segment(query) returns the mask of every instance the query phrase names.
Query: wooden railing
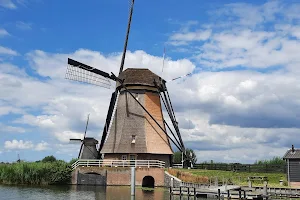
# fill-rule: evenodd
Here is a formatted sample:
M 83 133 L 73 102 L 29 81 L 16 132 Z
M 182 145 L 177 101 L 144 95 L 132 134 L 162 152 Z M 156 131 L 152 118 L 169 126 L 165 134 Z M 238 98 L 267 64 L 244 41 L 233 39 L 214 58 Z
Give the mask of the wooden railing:
M 175 168 L 183 168 L 183 164 L 173 164 L 172 167 Z
M 80 166 L 85 167 L 110 167 L 136 167 L 159 168 L 164 168 L 165 166 L 165 162 L 158 160 L 100 160 L 84 159 L 80 159 L 71 165 L 73 170 Z
M 210 164 L 206 163 L 203 163 L 199 164 L 195 164 L 193 167 L 193 168 L 198 169 L 217 170 L 229 171 L 248 172 L 255 172 L 270 173 L 274 172 L 275 173 L 285 173 L 286 171 L 286 165 L 284 164 L 272 165 L 274 164 L 223 164 L 219 163 L 213 164 L 215 163 Z

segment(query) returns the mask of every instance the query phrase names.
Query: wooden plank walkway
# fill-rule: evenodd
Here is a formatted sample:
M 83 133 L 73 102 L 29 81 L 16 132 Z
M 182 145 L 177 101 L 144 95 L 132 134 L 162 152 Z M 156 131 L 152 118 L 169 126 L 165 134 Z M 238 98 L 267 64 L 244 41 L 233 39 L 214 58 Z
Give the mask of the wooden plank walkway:
M 170 195 L 191 196 L 204 198 L 227 199 L 266 199 L 270 197 L 276 198 L 279 197 L 296 198 L 300 198 L 300 189 L 294 188 L 274 188 L 254 187 L 251 188 L 247 187 L 242 187 L 235 185 L 229 185 L 225 186 L 213 186 L 191 187 L 186 187 L 186 186 L 170 188 Z
M 242 191 L 240 186 L 222 186 L 220 187 L 200 188 L 182 187 L 177 187 L 170 188 L 170 194 L 172 195 L 189 196 L 193 196 L 196 200 L 196 197 L 204 198 L 223 199 L 262 199 L 265 197 L 269 197 L 267 196 L 263 196 L 262 193 L 255 191 L 246 191 L 244 190 Z M 227 187 L 227 190 L 225 190 L 226 188 Z

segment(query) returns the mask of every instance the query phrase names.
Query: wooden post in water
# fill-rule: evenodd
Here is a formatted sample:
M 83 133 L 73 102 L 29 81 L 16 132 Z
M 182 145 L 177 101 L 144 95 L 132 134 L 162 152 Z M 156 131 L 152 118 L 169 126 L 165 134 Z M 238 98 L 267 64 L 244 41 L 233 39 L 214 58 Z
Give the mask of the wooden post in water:
M 194 200 L 196 200 L 196 188 L 194 186 Z
M 263 190 L 263 195 L 267 196 L 268 192 L 267 191 L 267 182 L 265 180 Z
M 230 198 L 230 190 L 227 190 L 227 199 L 229 200 Z
M 218 200 L 221 200 L 221 193 L 219 188 L 218 191 Z
M 218 177 L 215 177 L 215 186 L 218 187 Z
M 239 190 L 239 200 L 241 200 L 241 190 Z
M 131 167 L 131 196 L 135 196 L 135 167 Z

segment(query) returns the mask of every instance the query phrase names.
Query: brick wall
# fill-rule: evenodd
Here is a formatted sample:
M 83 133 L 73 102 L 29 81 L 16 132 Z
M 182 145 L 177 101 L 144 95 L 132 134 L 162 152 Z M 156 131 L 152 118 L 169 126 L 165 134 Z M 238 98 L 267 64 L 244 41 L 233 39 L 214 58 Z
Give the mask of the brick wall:
M 154 178 L 155 182 L 155 186 L 164 186 L 164 169 L 158 168 L 137 168 L 136 171 L 136 185 L 142 185 L 142 181 L 145 176 L 152 176 Z
M 77 179 L 83 177 L 82 174 L 92 173 L 96 173 L 102 175 L 97 177 L 103 177 L 103 180 L 107 179 L 106 180 L 106 185 L 128 185 L 126 186 L 130 185 L 131 181 L 131 169 L 129 168 L 121 168 L 123 167 L 114 168 L 106 167 L 108 168 L 100 167 L 77 167 L 72 173 L 72 184 L 75 184 L 82 183 L 82 181 Z M 151 176 L 154 178 L 156 187 L 163 186 L 165 185 L 164 180 L 164 169 L 160 168 L 136 168 L 136 185 L 140 186 L 142 185 L 142 181 L 145 176 Z M 86 184 L 95 184 L 95 182 L 93 179 L 93 183 L 88 183 L 90 182 L 86 181 Z M 97 183 L 101 183 L 101 181 L 97 181 Z M 91 174 L 88 175 L 91 176 Z

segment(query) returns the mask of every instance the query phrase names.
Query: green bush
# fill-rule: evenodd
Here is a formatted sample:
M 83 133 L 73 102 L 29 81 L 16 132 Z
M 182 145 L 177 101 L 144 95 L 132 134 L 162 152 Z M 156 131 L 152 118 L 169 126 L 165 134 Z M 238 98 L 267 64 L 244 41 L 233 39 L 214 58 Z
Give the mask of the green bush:
M 39 185 L 62 184 L 70 183 L 72 170 L 69 164 L 63 161 L 56 161 L 52 162 L 25 162 L 9 164 L 0 164 L 0 183 L 5 184 L 18 184 Z

